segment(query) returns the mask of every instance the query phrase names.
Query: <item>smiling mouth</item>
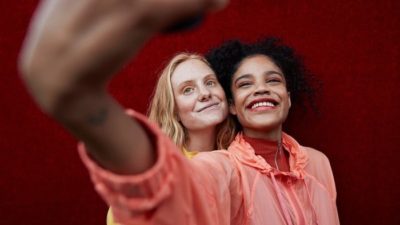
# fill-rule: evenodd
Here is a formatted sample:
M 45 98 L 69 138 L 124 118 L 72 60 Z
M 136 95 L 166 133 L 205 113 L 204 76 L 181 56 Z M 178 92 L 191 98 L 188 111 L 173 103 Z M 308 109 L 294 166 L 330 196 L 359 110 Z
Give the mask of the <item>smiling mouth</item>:
M 278 102 L 272 99 L 268 99 L 264 100 L 259 100 L 251 102 L 247 107 L 249 109 L 255 109 L 263 107 L 272 108 L 273 108 L 279 105 Z
M 214 103 L 209 105 L 208 105 L 199 109 L 198 111 L 197 109 L 197 112 L 201 112 L 208 109 L 217 107 L 219 104 L 220 103 Z

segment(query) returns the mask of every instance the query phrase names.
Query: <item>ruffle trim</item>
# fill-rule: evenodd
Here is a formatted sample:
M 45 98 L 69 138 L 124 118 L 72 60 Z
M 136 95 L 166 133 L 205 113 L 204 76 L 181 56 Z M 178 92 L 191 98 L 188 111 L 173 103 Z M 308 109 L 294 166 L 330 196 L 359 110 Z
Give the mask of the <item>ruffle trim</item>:
M 308 156 L 303 148 L 296 140 L 286 133 L 282 133 L 282 143 L 285 149 L 288 150 L 290 157 L 289 155 L 290 172 L 285 172 L 277 170 L 267 163 L 265 159 L 261 156 L 255 154 L 255 150 L 253 148 L 243 137 L 243 132 L 236 135 L 235 139 L 232 143 L 228 149 L 234 155 L 239 155 L 241 156 L 236 158 L 244 164 L 257 169 L 262 173 L 268 175 L 269 177 L 272 172 L 275 176 L 280 176 L 280 175 L 297 179 L 303 179 L 305 174 L 304 169 L 308 162 Z

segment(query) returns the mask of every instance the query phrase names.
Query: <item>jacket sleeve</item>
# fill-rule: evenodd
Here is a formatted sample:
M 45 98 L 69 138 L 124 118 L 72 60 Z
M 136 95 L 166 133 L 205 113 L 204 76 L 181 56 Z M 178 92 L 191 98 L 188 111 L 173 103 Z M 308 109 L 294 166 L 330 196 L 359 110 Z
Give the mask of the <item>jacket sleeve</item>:
M 321 188 L 322 186 L 329 194 L 329 195 L 333 202 L 336 202 L 336 190 L 334 178 L 330 162 L 326 155 L 319 151 L 315 149 L 308 147 L 304 147 L 302 148 L 306 151 L 309 158 L 309 162 L 307 166 L 307 172 L 315 178 L 317 182 L 321 184 Z
M 340 224 L 339 219 L 336 203 L 336 199 L 337 195 L 333 173 L 331 168 L 329 160 L 323 153 L 311 148 L 307 148 L 310 159 L 310 161 L 307 168 L 310 176 L 314 181 L 313 189 L 311 190 L 314 201 L 313 202 L 320 224 Z
M 326 155 L 321 153 L 321 158 L 319 167 L 321 171 L 324 175 L 319 177 L 321 178 L 320 179 L 323 183 L 327 190 L 330 194 L 333 201 L 336 202 L 337 195 L 335 183 L 333 174 L 330 162 Z
M 152 137 L 157 156 L 156 164 L 144 173 L 136 175 L 124 175 L 116 174 L 98 165 L 88 154 L 83 143 L 79 143 L 78 150 L 81 158 L 88 170 L 95 189 L 111 208 L 116 223 L 124 224 L 230 224 L 224 222 L 229 221 L 229 206 L 225 189 L 229 188 L 226 184 L 230 183 L 230 174 L 232 174 L 232 168 L 229 162 L 229 156 L 225 153 L 212 153 L 209 157 L 214 160 L 200 160 L 189 162 L 175 145 L 154 125 L 148 121 L 146 117 L 133 111 L 129 111 L 130 115 L 140 122 Z

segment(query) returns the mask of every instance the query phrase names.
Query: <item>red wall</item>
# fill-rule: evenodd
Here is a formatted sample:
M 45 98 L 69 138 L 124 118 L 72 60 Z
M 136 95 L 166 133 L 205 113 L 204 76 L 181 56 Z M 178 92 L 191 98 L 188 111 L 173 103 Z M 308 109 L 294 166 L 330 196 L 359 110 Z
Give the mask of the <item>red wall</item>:
M 296 48 L 305 58 L 306 63 L 325 85 L 319 95 L 320 116 L 309 114 L 302 116 L 292 114 L 288 131 L 302 143 L 319 149 L 330 157 L 337 185 L 339 214 L 342 224 L 400 224 L 400 200 L 399 196 L 400 176 L 396 159 L 400 157 L 400 151 L 397 143 L 400 139 L 400 88 L 399 22 L 400 2 L 395 0 L 378 1 L 352 0 L 301 1 L 279 0 L 233 0 L 226 10 L 207 17 L 202 27 L 194 31 L 172 36 L 159 36 L 148 43 L 135 61 L 127 66 L 111 84 L 110 91 L 126 106 L 145 111 L 156 77 L 162 66 L 175 52 L 187 50 L 203 53 L 210 47 L 226 39 L 237 37 L 246 40 L 253 40 L 264 35 L 277 35 Z M 106 206 L 94 191 L 86 171 L 78 158 L 75 146 L 77 142 L 57 124 L 40 112 L 29 97 L 20 80 L 16 68 L 16 58 L 31 15 L 38 2 L 33 0 L 19 1 L 0 1 L 1 20 L 0 53 L 1 74 L 0 79 L 0 151 L 0 224 L 94 224 L 104 224 Z

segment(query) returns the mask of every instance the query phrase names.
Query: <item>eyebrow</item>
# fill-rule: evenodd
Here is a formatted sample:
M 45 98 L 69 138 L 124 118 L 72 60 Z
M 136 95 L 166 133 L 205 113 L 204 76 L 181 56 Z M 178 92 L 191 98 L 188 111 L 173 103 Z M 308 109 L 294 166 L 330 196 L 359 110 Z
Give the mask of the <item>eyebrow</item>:
M 205 79 L 209 79 L 210 77 L 215 78 L 217 78 L 215 74 L 213 73 L 211 74 L 209 74 L 205 76 Z
M 180 89 L 185 86 L 191 84 L 195 82 L 192 80 L 187 80 L 185 81 L 184 81 L 178 85 L 179 90 Z M 209 74 L 205 76 L 204 79 L 214 78 L 217 79 L 215 74 Z
M 235 85 L 239 80 L 249 78 L 253 77 L 252 76 L 251 74 L 242 74 L 244 75 L 240 75 L 239 77 L 234 80 Z
M 188 80 L 186 81 L 185 81 L 179 84 L 178 87 L 180 88 L 189 84 L 192 84 L 193 82 L 193 80 Z
M 285 76 L 281 73 L 277 71 L 267 71 L 263 74 L 268 75 L 272 75 L 276 74 L 282 76 L 283 77 Z
M 283 77 L 285 76 L 281 73 L 277 71 L 271 70 L 269 71 L 264 72 L 264 75 L 268 75 L 268 76 L 276 74 L 281 76 Z M 234 82 L 236 85 L 237 81 L 238 81 L 242 79 L 251 78 L 252 76 L 252 74 L 242 74 L 244 75 L 240 75 Z

